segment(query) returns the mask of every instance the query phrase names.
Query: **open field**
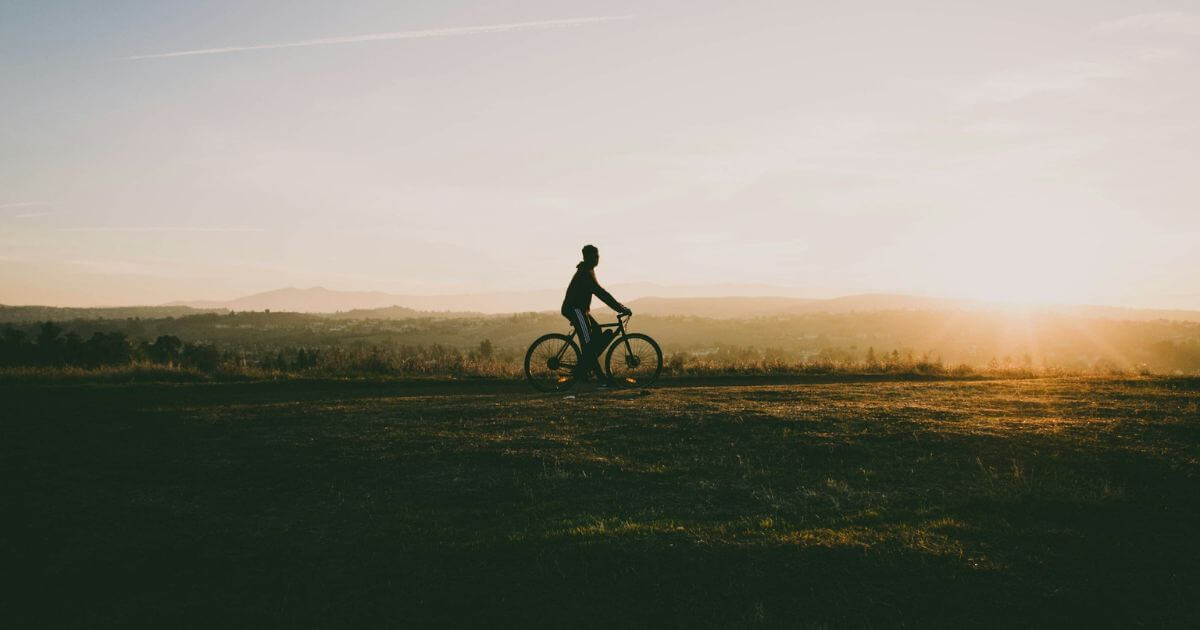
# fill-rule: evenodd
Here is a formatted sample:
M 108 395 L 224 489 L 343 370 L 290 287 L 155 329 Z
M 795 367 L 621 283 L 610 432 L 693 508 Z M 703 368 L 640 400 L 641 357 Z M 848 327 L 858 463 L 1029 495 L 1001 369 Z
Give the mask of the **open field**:
M 577 397 L 530 394 L 520 382 L 396 382 L 316 380 L 176 384 L 0 383 L 5 409 L 0 425 L 0 558 L 9 582 L 0 595 L 0 616 L 18 627 L 215 626 L 896 627 L 1026 626 L 1197 627 L 1200 615 L 1200 379 L 1051 378 L 1016 380 L 859 379 L 833 376 L 671 382 L 649 392 L 576 390 Z

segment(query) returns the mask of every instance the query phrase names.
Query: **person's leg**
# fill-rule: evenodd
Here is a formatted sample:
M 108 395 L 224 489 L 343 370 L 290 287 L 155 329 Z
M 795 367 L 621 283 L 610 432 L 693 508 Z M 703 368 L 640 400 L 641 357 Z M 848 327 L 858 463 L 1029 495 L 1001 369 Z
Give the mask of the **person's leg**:
M 589 314 L 580 309 L 573 309 L 572 313 L 574 317 L 573 324 L 580 338 L 582 355 L 581 363 L 578 367 L 580 378 L 585 380 L 589 370 L 594 370 L 598 378 L 603 378 L 602 373 L 599 369 L 599 365 L 594 346 L 595 337 L 594 336 L 595 328 L 593 328 L 594 321 Z
M 598 322 L 588 314 L 587 319 L 590 331 L 591 343 L 590 341 L 591 351 L 587 354 L 588 360 L 587 364 L 595 374 L 598 380 L 602 382 L 607 380 L 607 376 L 601 367 L 599 360 L 599 356 L 604 350 L 604 341 L 606 338 Z
M 568 321 L 578 337 L 581 349 L 583 345 L 583 334 L 579 332 L 579 324 L 577 319 L 573 310 L 566 310 L 564 309 L 561 314 Z M 577 375 L 580 373 L 582 365 L 582 356 L 581 358 L 581 364 L 575 366 L 574 371 Z

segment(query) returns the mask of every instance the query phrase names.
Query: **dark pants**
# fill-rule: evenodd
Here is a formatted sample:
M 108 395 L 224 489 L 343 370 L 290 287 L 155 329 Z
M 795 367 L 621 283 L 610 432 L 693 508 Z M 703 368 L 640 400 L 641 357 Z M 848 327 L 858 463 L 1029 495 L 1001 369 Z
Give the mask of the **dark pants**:
M 590 316 L 590 312 L 579 309 L 572 309 L 561 314 L 569 320 L 579 336 L 583 354 L 580 368 L 581 376 L 585 376 L 588 370 L 593 371 L 598 379 L 603 381 L 606 377 L 599 363 L 599 354 L 603 351 L 607 337 L 596 320 Z

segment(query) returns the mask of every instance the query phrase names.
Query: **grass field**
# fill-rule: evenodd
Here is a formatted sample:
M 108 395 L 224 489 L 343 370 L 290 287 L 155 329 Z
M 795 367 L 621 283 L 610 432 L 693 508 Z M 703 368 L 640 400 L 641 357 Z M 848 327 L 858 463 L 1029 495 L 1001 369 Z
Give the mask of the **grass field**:
M 536 395 L 517 382 L 282 381 L 238 383 L 0 385 L 5 410 L 0 426 L 0 558 L 7 574 L 0 609 L 6 627 L 346 627 L 941 627 L 1004 626 L 1198 627 L 1200 613 L 1200 379 L 889 380 L 837 377 L 680 381 L 652 390 Z

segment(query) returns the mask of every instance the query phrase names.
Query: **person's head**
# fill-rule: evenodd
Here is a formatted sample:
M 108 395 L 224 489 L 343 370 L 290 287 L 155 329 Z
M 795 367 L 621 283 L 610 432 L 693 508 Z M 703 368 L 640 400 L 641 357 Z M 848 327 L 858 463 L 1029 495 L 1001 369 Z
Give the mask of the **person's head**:
M 594 245 L 588 244 L 582 248 L 583 261 L 592 266 L 598 265 L 599 260 L 599 255 L 598 250 Z

